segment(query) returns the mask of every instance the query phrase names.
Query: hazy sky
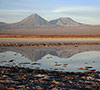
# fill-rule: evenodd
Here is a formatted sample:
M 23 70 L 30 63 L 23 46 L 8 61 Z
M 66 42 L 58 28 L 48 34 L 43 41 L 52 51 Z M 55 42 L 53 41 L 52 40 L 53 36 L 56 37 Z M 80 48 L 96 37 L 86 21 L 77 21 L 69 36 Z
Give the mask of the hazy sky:
M 100 24 L 100 0 L 0 0 L 0 22 L 5 22 L 10 23 L 17 22 L 28 16 L 33 13 L 36 13 L 48 20 L 48 21 L 54 19 L 61 17 L 69 17 L 79 22 L 90 24 Z

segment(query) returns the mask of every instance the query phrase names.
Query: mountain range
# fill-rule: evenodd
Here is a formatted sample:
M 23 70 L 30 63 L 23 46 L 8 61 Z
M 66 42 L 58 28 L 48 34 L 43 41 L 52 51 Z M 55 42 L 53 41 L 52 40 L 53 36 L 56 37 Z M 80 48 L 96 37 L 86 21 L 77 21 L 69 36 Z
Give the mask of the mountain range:
M 52 20 L 48 23 L 53 24 L 54 24 L 62 26 L 77 26 L 84 25 L 86 24 L 79 23 L 70 18 L 66 18 L 62 17 L 63 18 L 57 18 L 59 19 Z
M 7 23 L 1 22 L 0 21 L 0 26 L 5 25 Z
M 0 22 L 0 34 L 15 34 L 13 35 L 19 34 L 28 35 L 26 34 L 31 35 L 88 35 L 86 34 L 93 35 L 100 34 L 100 26 L 98 25 L 89 25 L 77 22 L 78 21 L 75 21 L 72 19 L 68 17 L 62 17 L 54 20 L 48 21 L 43 18 L 37 14 L 33 14 L 29 16 L 19 22 L 10 24 L 7 24 L 3 22 Z

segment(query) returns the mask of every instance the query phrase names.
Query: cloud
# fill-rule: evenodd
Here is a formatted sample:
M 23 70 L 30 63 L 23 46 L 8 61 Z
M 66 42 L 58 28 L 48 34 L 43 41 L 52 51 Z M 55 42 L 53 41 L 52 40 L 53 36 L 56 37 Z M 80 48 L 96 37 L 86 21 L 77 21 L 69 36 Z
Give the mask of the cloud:
M 100 19 L 99 21 L 100 17 L 100 7 L 90 7 L 82 6 L 84 7 L 80 6 L 82 7 L 76 7 L 72 6 L 74 7 L 65 7 L 52 10 L 51 11 L 51 12 L 60 16 L 69 17 L 74 18 L 72 19 L 76 19 L 76 21 L 79 21 L 84 23 L 97 24 L 99 23 L 100 25 Z
M 19 9 L 15 10 L 0 10 L 0 21 L 2 21 L 8 23 L 14 23 L 19 21 L 23 19 L 27 16 L 33 13 L 33 11 L 31 10 L 27 10 L 21 9 L 17 10 Z
M 0 13 L 23 13 L 28 12 L 32 12 L 32 10 L 0 10 Z
M 95 12 L 100 12 L 100 7 L 87 7 L 83 6 L 85 7 L 65 7 L 57 9 L 52 10 L 52 12 L 57 13 L 74 13 L 77 12 L 75 13 L 80 12 L 90 12 L 88 13 Z

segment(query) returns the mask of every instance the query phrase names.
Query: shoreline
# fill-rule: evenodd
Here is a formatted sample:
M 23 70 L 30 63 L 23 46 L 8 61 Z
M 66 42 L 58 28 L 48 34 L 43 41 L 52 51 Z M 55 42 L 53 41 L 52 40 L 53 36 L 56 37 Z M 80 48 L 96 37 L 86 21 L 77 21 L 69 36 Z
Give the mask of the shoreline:
M 44 47 L 53 46 L 57 46 L 72 45 L 100 45 L 100 38 L 83 38 L 85 37 L 81 38 L 80 37 L 76 38 L 72 37 L 74 38 L 67 37 L 69 38 L 58 38 L 60 37 L 54 38 L 56 37 L 52 38 L 43 38 L 45 37 L 39 38 L 41 37 L 35 38 L 37 37 L 31 38 L 33 37 L 29 38 L 19 38 L 21 37 L 15 38 L 11 37 L 9 38 L 0 38 L 0 46 L 46 46 Z
M 100 35 L 0 35 L 0 38 L 100 38 Z
M 100 43 L 62 43 L 58 42 L 60 43 L 0 43 L 0 46 L 8 47 L 9 46 L 13 46 L 14 48 L 14 46 L 18 47 L 25 46 L 42 46 L 46 47 L 53 46 L 62 46 L 71 45 L 75 45 L 77 48 L 77 45 L 100 45 Z
M 0 89 L 15 90 L 15 89 L 22 90 L 26 89 L 31 90 L 57 90 L 62 89 L 60 90 L 73 89 L 78 90 L 83 89 L 87 89 L 91 90 L 91 89 L 95 90 L 100 89 L 100 72 L 87 72 L 83 73 L 77 72 L 79 73 L 73 72 L 62 72 L 54 71 L 38 70 L 34 70 L 22 68 L 14 67 L 7 68 L 5 67 L 0 67 Z

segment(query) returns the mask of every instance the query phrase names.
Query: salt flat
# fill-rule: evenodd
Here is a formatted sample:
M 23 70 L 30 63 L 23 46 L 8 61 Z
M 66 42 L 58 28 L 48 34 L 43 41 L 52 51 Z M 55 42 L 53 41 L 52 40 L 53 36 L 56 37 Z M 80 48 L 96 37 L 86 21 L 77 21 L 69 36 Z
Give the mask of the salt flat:
M 96 43 L 100 42 L 100 38 L 0 38 L 0 43 L 17 43 L 15 42 L 22 43 L 27 43 L 25 42 L 30 43 L 60 43 L 58 42 L 63 43 L 71 43 L 72 42 L 74 43 L 77 42 L 75 43 L 79 42 L 81 43 L 82 42 L 90 43 L 88 42 L 92 43 Z

